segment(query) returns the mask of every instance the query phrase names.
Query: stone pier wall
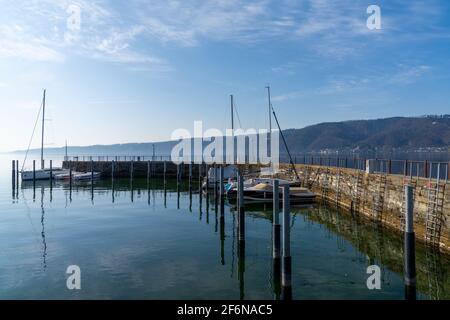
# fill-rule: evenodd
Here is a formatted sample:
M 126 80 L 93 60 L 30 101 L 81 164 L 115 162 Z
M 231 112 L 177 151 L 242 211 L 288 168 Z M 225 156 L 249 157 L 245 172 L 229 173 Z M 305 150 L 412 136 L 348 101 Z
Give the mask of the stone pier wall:
M 328 203 L 351 210 L 355 205 L 354 201 L 359 170 L 320 166 L 296 165 L 297 170 L 302 181 L 312 189 L 319 197 L 325 196 Z M 359 213 L 369 219 L 379 221 L 385 225 L 402 232 L 400 216 L 402 208 L 404 185 L 410 178 L 399 175 L 386 175 L 386 185 L 384 195 L 384 201 L 381 216 L 376 217 L 374 206 L 379 196 L 380 174 L 368 174 L 363 171 L 360 198 Z M 414 210 L 414 223 L 416 238 L 420 241 L 425 241 L 425 226 L 428 201 L 429 179 L 419 178 L 415 189 Z M 450 183 L 441 182 L 441 186 L 445 186 L 440 247 L 443 251 L 450 252 Z M 282 173 L 280 177 L 293 178 L 293 174 L 288 165 L 281 165 Z M 324 195 L 324 190 L 327 185 L 328 187 Z M 338 189 L 340 194 L 338 197 Z

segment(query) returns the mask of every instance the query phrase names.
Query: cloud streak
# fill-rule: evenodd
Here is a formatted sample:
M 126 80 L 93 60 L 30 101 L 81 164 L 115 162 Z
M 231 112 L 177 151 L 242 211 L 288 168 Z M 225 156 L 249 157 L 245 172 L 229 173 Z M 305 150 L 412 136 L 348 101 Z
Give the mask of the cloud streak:
M 383 30 L 374 32 L 367 29 L 366 24 L 368 2 L 312 0 L 212 0 L 208 1 L 196 0 L 189 1 L 131 0 L 124 3 L 102 0 L 93 1 L 79 0 L 75 2 L 68 0 L 24 0 L 4 5 L 0 14 L 0 57 L 7 58 L 13 57 L 38 61 L 63 62 L 66 56 L 77 54 L 114 63 L 152 65 L 167 65 L 168 61 L 154 54 L 160 46 L 171 45 L 182 47 L 199 46 L 208 41 L 235 42 L 248 45 L 276 40 L 289 41 L 320 55 L 340 59 L 357 55 L 369 49 L 374 42 L 410 39 L 406 27 L 420 32 L 422 38 L 449 34 L 428 22 L 426 28 L 418 28 L 417 25 L 423 26 L 425 21 L 435 21 L 442 11 L 440 4 L 433 0 L 425 2 L 417 0 L 407 3 L 395 1 L 381 1 Z M 68 6 L 75 3 L 81 7 L 81 29 L 77 32 L 67 30 Z M 394 5 L 403 9 L 399 11 L 390 10 Z

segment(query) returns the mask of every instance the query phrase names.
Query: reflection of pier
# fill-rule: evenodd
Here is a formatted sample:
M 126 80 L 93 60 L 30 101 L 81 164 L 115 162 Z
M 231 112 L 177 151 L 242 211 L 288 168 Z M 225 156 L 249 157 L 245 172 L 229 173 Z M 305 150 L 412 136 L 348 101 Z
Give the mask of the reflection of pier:
M 217 230 L 220 241 L 220 264 L 225 265 L 226 261 L 227 235 L 225 209 L 225 202 L 220 193 L 210 192 L 203 195 L 199 184 L 197 189 L 192 186 L 193 182 L 188 180 L 185 183 L 181 180 L 162 179 L 153 177 L 127 179 L 113 178 L 109 180 L 101 180 L 92 185 L 89 181 L 74 183 L 62 182 L 36 181 L 36 183 L 22 183 L 22 189 L 34 189 L 41 188 L 41 212 L 43 260 L 45 268 L 47 264 L 47 246 L 45 236 L 45 215 L 43 194 L 45 189 L 50 190 L 50 199 L 52 193 L 62 189 L 72 195 L 72 191 L 96 193 L 96 197 L 102 194 L 111 192 L 111 202 L 117 201 L 116 194 L 120 200 L 120 193 L 125 194 L 127 201 L 134 200 L 138 201 L 140 192 L 146 193 L 150 204 L 151 190 L 163 190 L 165 206 L 167 197 L 173 197 L 177 194 L 177 204 L 179 208 L 181 195 L 189 195 L 189 205 L 197 203 L 192 201 L 194 197 L 198 196 L 200 222 L 202 215 L 202 200 L 206 199 L 206 222 L 209 223 L 209 207 L 212 203 L 217 208 L 216 215 Z M 404 263 L 403 256 L 399 250 L 402 246 L 401 237 L 397 234 L 389 232 L 381 232 L 379 225 L 364 220 L 364 216 L 352 217 L 343 211 L 339 213 L 324 206 L 308 211 L 306 218 L 310 221 L 318 221 L 326 228 L 335 234 L 340 249 L 346 249 L 346 241 L 352 242 L 358 250 L 377 260 L 399 274 L 403 273 Z M 419 245 L 416 251 L 417 257 L 417 287 L 420 292 L 429 292 L 431 298 L 446 298 L 448 284 L 445 279 L 448 275 L 442 271 L 439 253 L 425 250 L 423 246 Z M 265 218 L 269 220 L 270 216 L 262 212 L 251 212 L 254 210 L 261 211 L 262 206 L 245 205 L 245 209 L 233 216 L 237 221 L 238 230 L 235 244 L 233 236 L 233 254 L 231 262 L 231 269 L 234 265 L 234 248 L 236 252 L 240 297 L 245 298 L 246 249 L 248 254 L 252 248 L 245 247 L 245 218 L 252 215 Z M 273 293 L 275 299 L 288 298 L 292 297 L 292 290 L 288 285 L 291 274 L 287 268 L 283 268 L 283 264 L 280 239 L 280 257 L 277 261 L 275 253 L 273 259 Z M 274 210 L 273 221 L 274 249 L 278 246 L 275 242 L 277 220 Z M 279 235 L 284 234 L 281 230 L 283 225 L 278 217 Z M 285 282 L 281 281 L 285 272 Z

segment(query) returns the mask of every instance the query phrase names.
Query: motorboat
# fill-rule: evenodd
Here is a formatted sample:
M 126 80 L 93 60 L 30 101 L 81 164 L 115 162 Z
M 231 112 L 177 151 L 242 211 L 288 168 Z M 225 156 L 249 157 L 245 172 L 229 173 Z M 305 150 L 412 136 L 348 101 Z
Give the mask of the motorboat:
M 244 186 L 243 196 L 246 203 L 273 203 L 273 185 L 266 183 L 260 183 L 254 186 L 246 187 Z M 314 202 L 316 195 L 307 188 L 297 187 L 290 187 L 289 198 L 291 204 L 305 204 Z M 234 199 L 237 197 L 237 188 L 232 188 L 234 189 L 229 190 L 227 194 L 229 198 Z M 279 196 L 282 200 L 282 189 L 280 186 L 279 191 Z
M 53 177 L 53 179 L 57 179 L 57 177 L 61 175 L 68 174 L 68 170 L 59 168 L 55 168 L 53 169 L 43 169 L 32 171 L 21 171 L 21 175 L 22 181 L 44 180 L 50 180 L 51 174 Z
M 72 180 L 77 181 L 85 181 L 94 179 L 95 180 L 99 179 L 101 177 L 101 173 L 99 172 L 72 172 Z M 55 176 L 55 180 L 70 180 L 70 172 L 66 172 Z

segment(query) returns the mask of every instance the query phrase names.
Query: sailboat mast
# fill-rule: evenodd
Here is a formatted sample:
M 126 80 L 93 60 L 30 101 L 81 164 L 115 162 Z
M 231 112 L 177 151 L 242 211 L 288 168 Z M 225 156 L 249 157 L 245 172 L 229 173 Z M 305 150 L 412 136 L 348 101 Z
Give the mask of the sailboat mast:
M 268 95 L 268 99 L 269 115 L 269 135 L 272 131 L 272 114 L 271 99 L 270 86 L 267 86 Z
M 271 145 L 272 139 L 271 141 L 272 127 L 272 106 L 271 101 L 270 86 L 268 85 L 265 87 L 267 88 L 268 96 L 269 117 L 269 126 L 268 145 L 268 155 L 271 156 L 272 154 Z
M 44 159 L 43 155 L 44 151 L 44 138 L 45 120 L 45 111 L 46 95 L 46 91 L 44 88 L 43 99 L 43 103 L 42 122 L 42 127 L 41 146 L 41 169 L 44 169 Z
M 236 160 L 234 146 L 234 98 L 232 93 L 230 96 L 231 114 L 231 124 L 232 138 L 233 144 L 232 142 L 233 150 L 232 149 L 233 156 L 233 164 L 236 163 Z
M 234 98 L 232 94 L 230 95 L 231 101 L 231 127 L 233 135 L 234 135 Z

